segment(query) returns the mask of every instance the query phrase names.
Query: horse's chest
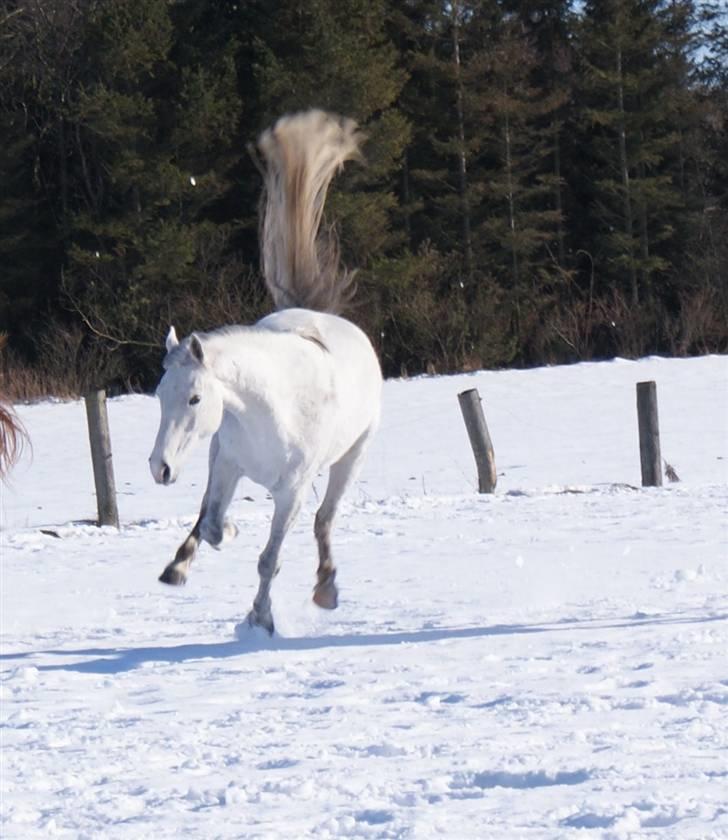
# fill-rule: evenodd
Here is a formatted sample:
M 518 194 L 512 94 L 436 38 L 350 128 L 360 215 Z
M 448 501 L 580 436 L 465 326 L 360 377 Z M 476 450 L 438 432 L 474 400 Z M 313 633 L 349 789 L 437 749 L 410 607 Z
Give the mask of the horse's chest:
M 279 482 L 281 475 L 289 471 L 292 458 L 298 460 L 299 456 L 297 449 L 277 425 L 268 418 L 260 419 L 253 413 L 248 413 L 240 418 L 231 417 L 223 422 L 218 433 L 221 450 L 227 459 L 235 463 L 242 473 L 251 480 L 266 487 L 270 488 Z

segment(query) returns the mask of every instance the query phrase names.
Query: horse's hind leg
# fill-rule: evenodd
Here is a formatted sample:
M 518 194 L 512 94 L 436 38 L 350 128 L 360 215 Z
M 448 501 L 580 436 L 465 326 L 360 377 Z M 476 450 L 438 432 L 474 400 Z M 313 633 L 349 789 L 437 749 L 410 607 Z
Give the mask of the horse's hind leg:
M 182 585 L 186 582 L 191 564 L 202 538 L 215 547 L 221 542 L 224 534 L 227 530 L 224 515 L 230 503 L 240 476 L 239 471 L 219 456 L 219 443 L 215 435 L 210 446 L 208 484 L 203 499 L 199 516 L 191 532 L 177 550 L 174 560 L 166 566 L 159 578 L 160 581 L 172 585 Z
M 329 481 L 324 499 L 315 517 L 314 533 L 317 541 L 319 557 L 319 564 L 317 572 L 317 583 L 314 589 L 313 600 L 320 607 L 327 609 L 335 609 L 338 604 L 338 590 L 335 583 L 336 569 L 332 561 L 330 538 L 332 523 L 342 496 L 357 474 L 369 435 L 367 431 L 342 458 L 331 466 L 329 474 Z

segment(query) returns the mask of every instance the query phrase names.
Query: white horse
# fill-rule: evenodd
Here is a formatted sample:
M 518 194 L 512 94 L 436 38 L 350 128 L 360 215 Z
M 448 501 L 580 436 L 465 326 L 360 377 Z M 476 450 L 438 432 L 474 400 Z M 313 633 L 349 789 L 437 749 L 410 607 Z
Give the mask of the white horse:
M 338 250 L 332 230 L 320 231 L 327 186 L 346 160 L 357 156 L 360 137 L 355 123 L 316 110 L 282 118 L 260 137 L 258 144 L 266 163 L 265 181 L 267 200 L 261 232 L 262 270 L 278 310 L 252 326 L 227 327 L 206 333 L 194 333 L 180 342 L 170 327 L 163 376 L 157 390 L 161 405 L 161 422 L 149 465 L 157 483 L 172 484 L 196 440 L 211 435 L 208 483 L 197 522 L 159 579 L 175 586 L 186 582 L 192 560 L 201 539 L 216 547 L 237 529 L 224 517 L 240 478 L 244 476 L 268 489 L 275 503 L 270 535 L 258 562 L 259 586 L 248 621 L 274 632 L 269 588 L 280 567 L 280 548 L 318 471 L 329 467 L 328 489 L 314 519 L 319 561 L 313 601 L 322 608 L 335 609 L 338 598 L 330 544 L 332 522 L 340 499 L 354 477 L 379 419 L 382 381 L 378 360 L 367 336 L 351 322 L 331 313 L 342 304 L 352 277 L 340 268 Z

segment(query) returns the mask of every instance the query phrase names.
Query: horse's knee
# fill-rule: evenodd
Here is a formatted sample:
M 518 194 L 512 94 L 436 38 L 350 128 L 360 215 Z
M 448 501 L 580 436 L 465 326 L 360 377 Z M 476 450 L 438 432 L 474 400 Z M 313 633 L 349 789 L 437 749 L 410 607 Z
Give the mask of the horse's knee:
M 217 516 L 206 515 L 203 519 L 200 525 L 200 537 L 213 547 L 218 548 L 223 542 L 227 542 L 237 536 L 238 530 L 234 523 L 230 520 Z
M 224 536 L 224 525 L 221 521 L 209 517 L 205 517 L 202 522 L 200 528 L 200 537 L 213 547 L 217 547 L 222 543 Z

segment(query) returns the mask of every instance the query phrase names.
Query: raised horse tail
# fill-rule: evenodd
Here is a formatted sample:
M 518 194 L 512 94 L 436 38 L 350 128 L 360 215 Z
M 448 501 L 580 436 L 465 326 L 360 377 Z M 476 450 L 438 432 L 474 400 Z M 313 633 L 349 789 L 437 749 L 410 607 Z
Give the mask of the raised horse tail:
M 263 275 L 277 309 L 298 307 L 338 313 L 351 295 L 353 273 L 341 267 L 338 239 L 333 228 L 322 224 L 322 214 L 330 181 L 346 161 L 359 155 L 359 144 L 362 138 L 355 122 L 316 109 L 283 117 L 259 137 L 258 146 L 265 160 L 265 209 L 262 219 L 260 235 Z

